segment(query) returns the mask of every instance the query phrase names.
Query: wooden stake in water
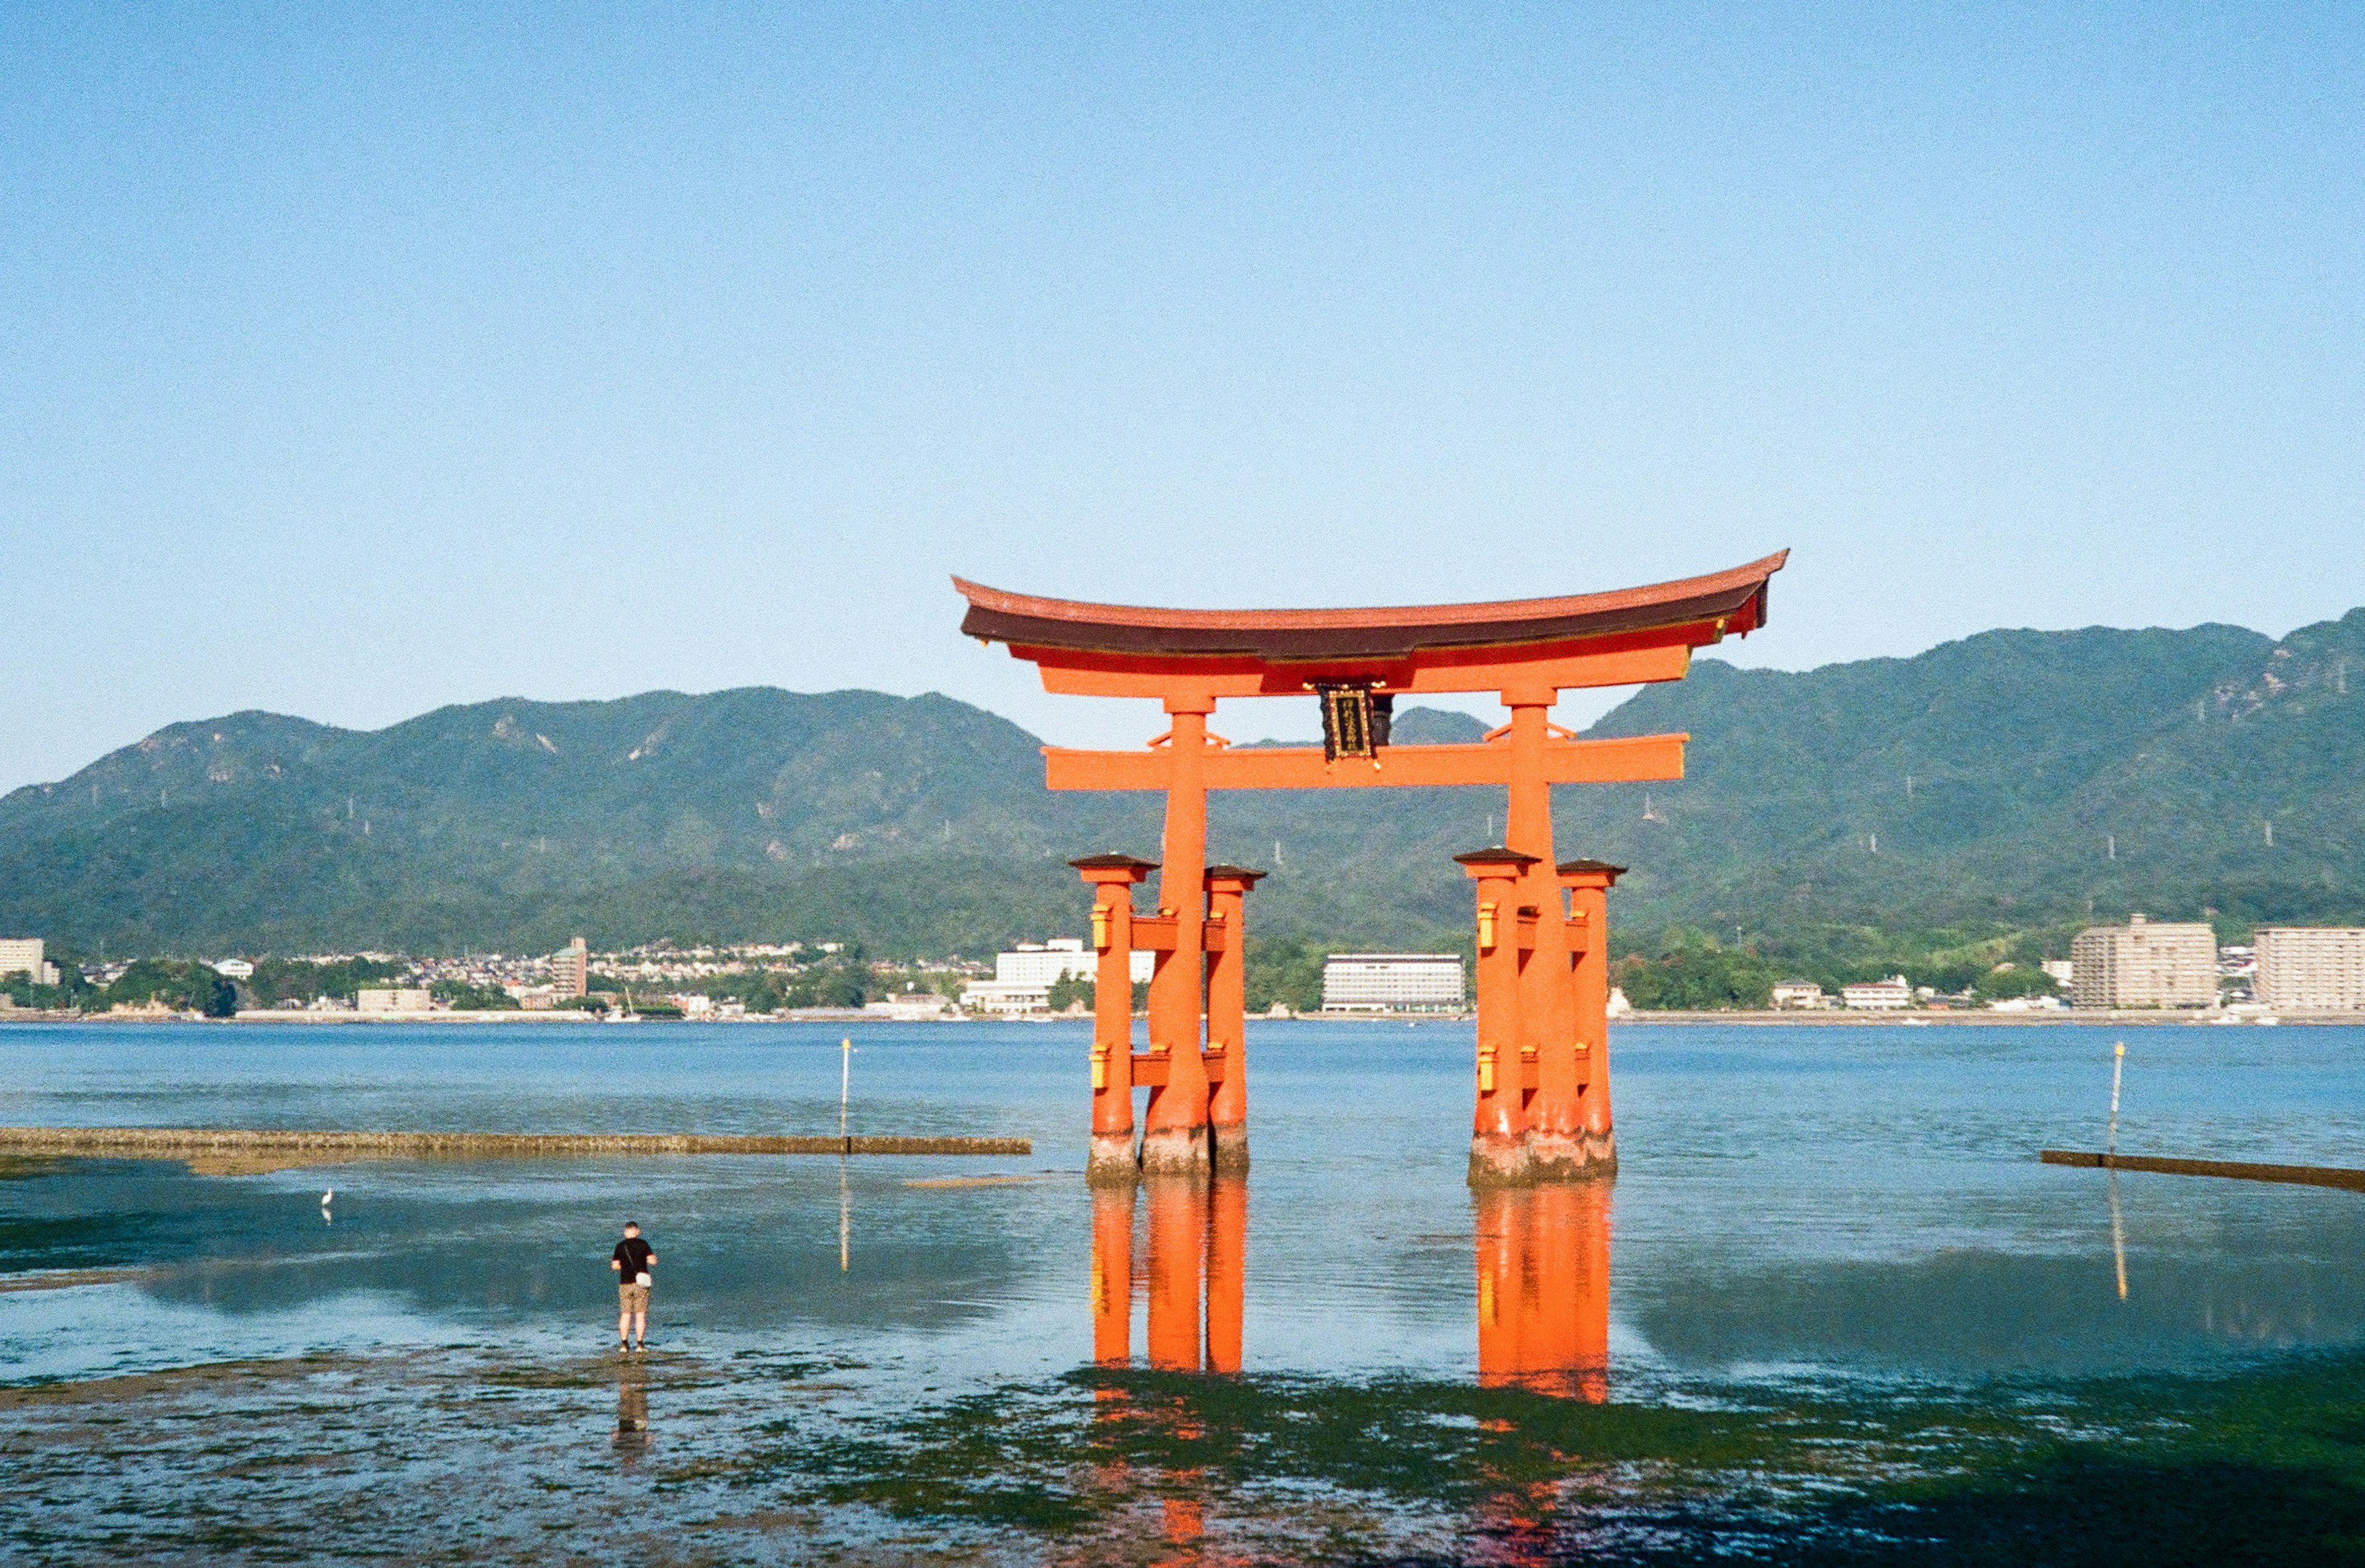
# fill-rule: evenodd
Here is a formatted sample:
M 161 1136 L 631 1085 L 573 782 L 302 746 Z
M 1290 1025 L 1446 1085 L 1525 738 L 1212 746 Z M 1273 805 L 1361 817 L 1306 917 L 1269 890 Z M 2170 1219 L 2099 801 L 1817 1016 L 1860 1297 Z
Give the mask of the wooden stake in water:
M 840 1131 L 842 1142 L 846 1144 L 846 1152 L 850 1153 L 847 1115 L 850 1088 L 850 1057 L 853 1051 L 849 1037 L 842 1039 L 841 1107 Z M 2114 1082 L 2113 1103 L 2115 1117 L 2116 1091 Z
M 2121 1080 L 2125 1048 L 2124 1042 L 2118 1042 L 2114 1047 L 2113 1076 L 2112 1091 L 2106 1158 L 2114 1157 L 2116 1134 L 2120 1103 Z

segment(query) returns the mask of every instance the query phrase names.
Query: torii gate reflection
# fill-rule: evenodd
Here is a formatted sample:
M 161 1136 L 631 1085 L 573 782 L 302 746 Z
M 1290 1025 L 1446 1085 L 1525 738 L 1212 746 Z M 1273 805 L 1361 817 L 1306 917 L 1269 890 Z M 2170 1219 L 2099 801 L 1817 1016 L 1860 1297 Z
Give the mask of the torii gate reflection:
M 1206 1184 L 1164 1181 L 1094 1190 L 1090 1282 L 1093 1362 L 1117 1369 L 1133 1364 L 1133 1305 L 1138 1288 L 1147 1299 L 1146 1363 L 1158 1370 L 1238 1374 L 1243 1368 L 1249 1193 L 1246 1179 L 1222 1176 Z M 1608 1397 L 1608 1345 L 1613 1183 L 1596 1182 L 1474 1192 L 1478 1380 L 1483 1386 L 1518 1386 L 1551 1395 L 1600 1404 Z M 1147 1202 L 1147 1245 L 1136 1253 L 1137 1213 Z

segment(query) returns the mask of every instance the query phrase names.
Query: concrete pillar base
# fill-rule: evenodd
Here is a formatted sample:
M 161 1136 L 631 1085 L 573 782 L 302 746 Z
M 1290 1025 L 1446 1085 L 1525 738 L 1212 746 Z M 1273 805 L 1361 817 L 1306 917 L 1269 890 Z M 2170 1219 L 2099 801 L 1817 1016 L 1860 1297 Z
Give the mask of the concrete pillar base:
M 1474 1188 L 1494 1188 L 1526 1185 L 1532 1182 L 1528 1147 L 1522 1138 L 1497 1135 L 1474 1135 L 1469 1159 L 1468 1184 Z
M 1210 1130 L 1213 1169 L 1216 1173 L 1223 1175 L 1243 1175 L 1248 1172 L 1250 1161 L 1247 1126 L 1240 1124 L 1213 1126 Z
M 1130 1186 L 1139 1180 L 1139 1170 L 1132 1133 L 1119 1134 L 1096 1134 L 1092 1136 L 1086 1172 L 1088 1185 L 1095 1187 Z
M 1526 1138 L 1530 1174 L 1526 1181 L 1537 1184 L 1588 1182 L 1615 1176 L 1618 1164 L 1614 1131 L 1561 1134 L 1530 1130 Z
M 1189 1127 L 1166 1127 L 1146 1130 L 1141 1143 L 1140 1170 L 1144 1176 L 1189 1176 L 1205 1178 L 1212 1166 L 1207 1126 L 1200 1126 Z

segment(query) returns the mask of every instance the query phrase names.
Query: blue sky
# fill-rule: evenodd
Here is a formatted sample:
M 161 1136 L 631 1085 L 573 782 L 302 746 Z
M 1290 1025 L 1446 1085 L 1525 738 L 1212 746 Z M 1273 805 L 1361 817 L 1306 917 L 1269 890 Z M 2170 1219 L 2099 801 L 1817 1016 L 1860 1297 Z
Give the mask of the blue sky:
M 1902 653 L 1995 625 L 2245 623 L 2274 633 L 2365 603 L 2365 12 L 2331 7 L 518 7 L 9 6 L 0 27 L 0 788 L 60 776 L 166 722 L 255 706 L 371 727 L 449 701 L 772 684 L 948 691 L 1066 741 L 1132 741 L 1162 725 L 1132 705 L 1045 698 L 1020 666 L 958 638 L 947 574 L 1078 598 L 1226 605 L 1423 601 L 1572 591 L 1702 572 L 1793 546 L 1768 629 L 1730 655 L 1788 667 Z M 1232 734 L 1308 733 L 1304 703 L 1225 721 Z

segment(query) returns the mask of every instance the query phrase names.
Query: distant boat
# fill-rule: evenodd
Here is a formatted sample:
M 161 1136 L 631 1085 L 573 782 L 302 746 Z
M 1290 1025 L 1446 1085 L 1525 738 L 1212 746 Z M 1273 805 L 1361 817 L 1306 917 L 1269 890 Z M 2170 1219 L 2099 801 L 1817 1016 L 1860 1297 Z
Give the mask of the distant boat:
M 1907 1017 L 1900 1021 L 1902 1026 L 1924 1027 L 1931 1026 L 1931 1020 L 1920 1017 Z

